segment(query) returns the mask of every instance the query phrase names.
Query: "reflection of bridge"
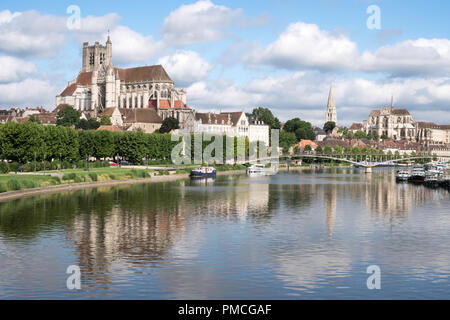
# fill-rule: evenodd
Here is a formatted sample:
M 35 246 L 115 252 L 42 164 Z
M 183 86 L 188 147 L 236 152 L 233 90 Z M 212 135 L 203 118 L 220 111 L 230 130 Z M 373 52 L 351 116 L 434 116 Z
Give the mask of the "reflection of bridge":
M 415 156 L 405 157 L 401 157 L 397 155 L 375 154 L 323 154 L 303 153 L 298 154 L 276 157 L 269 157 L 257 159 L 250 159 L 238 162 L 240 164 L 261 162 L 270 163 L 275 161 L 280 162 L 287 162 L 299 159 L 303 159 L 307 158 L 312 159 L 322 159 L 350 163 L 368 169 L 367 171 L 376 166 L 383 166 L 392 165 L 399 162 L 409 162 L 415 160 L 432 159 L 434 156 L 427 154 L 420 154 Z M 450 158 L 450 156 L 444 156 L 444 158 Z

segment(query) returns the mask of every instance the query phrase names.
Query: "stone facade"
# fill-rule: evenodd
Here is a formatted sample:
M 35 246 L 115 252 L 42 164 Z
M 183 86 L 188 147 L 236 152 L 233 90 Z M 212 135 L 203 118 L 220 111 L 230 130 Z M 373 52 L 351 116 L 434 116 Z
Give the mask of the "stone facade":
M 326 118 L 325 123 L 330 122 L 334 122 L 337 126 L 337 113 L 336 106 L 334 98 L 333 90 L 333 86 L 330 87 L 330 88 L 327 106 L 326 113 Z
M 250 142 L 263 141 L 268 147 L 269 143 L 269 126 L 264 124 L 263 122 L 256 119 L 248 118 L 244 111 L 239 112 L 223 112 L 219 114 L 211 113 L 195 113 L 194 117 L 189 119 L 182 133 L 204 133 L 216 135 L 225 135 L 235 137 L 248 137 Z
M 363 122 L 363 130 L 368 134 L 372 132 L 378 133 L 379 137 L 386 136 L 390 139 L 397 140 L 405 140 L 414 141 L 416 138 L 416 124 L 412 116 L 407 109 L 395 109 L 393 105 L 390 107 L 385 106 L 382 110 L 374 110 L 369 114 L 369 119 Z
M 89 118 L 96 118 L 107 109 L 116 107 L 122 109 L 154 109 L 162 119 L 173 117 L 179 120 L 181 127 L 192 112 L 190 107 L 186 105 L 186 91 L 182 89 L 176 89 L 172 80 L 161 65 L 123 69 L 114 67 L 112 63 L 112 43 L 109 36 L 105 46 L 101 45 L 97 42 L 92 46 L 87 43 L 83 43 L 83 50 L 82 69 L 76 79 L 68 83 L 67 87 L 56 99 L 56 105 L 68 104 L 79 110 Z
M 450 144 L 450 125 L 438 125 L 434 123 L 430 122 L 417 122 L 417 130 L 416 134 L 417 140 L 431 145 Z

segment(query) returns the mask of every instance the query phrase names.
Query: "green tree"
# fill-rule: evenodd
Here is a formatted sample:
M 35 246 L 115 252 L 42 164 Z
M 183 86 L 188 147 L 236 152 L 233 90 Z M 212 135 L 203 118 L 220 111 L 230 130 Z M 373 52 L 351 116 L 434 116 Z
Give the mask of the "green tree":
M 284 131 L 289 132 L 295 133 L 298 142 L 299 141 L 304 139 L 313 140 L 315 139 L 315 134 L 312 127 L 311 123 L 302 120 L 298 118 L 294 118 L 286 122 L 285 126 L 284 127 Z
M 25 163 L 34 160 L 35 154 L 37 160 L 43 160 L 46 150 L 44 135 L 44 126 L 33 122 L 27 122 L 23 123 L 7 123 L 1 126 L 0 137 L 0 145 L 2 157 L 9 160 Z
M 78 136 L 76 132 L 70 128 L 65 127 L 51 126 L 44 126 L 44 135 L 46 150 L 46 154 L 48 159 L 60 159 L 64 160 L 77 159 L 79 156 L 79 151 Z
M 99 122 L 93 118 L 89 119 L 90 120 L 80 119 L 80 120 L 76 126 L 76 129 L 89 130 L 95 130 L 99 128 L 100 126 L 100 122 Z
M 100 117 L 100 125 L 104 125 L 107 126 L 112 125 L 111 118 L 110 116 L 105 114 Z
M 172 131 L 180 128 L 178 119 L 176 119 L 172 117 L 165 118 L 160 129 L 159 132 L 165 134 L 165 133 L 169 133 Z
M 364 131 L 358 130 L 359 131 L 355 132 L 353 137 L 355 138 L 353 139 L 366 139 L 367 137 L 366 133 Z
M 113 134 L 110 132 L 105 130 L 102 130 L 98 131 L 94 131 L 93 136 L 94 134 L 94 153 L 93 155 L 98 159 L 110 157 L 113 157 L 115 152 L 114 139 Z
M 28 122 L 34 122 L 40 124 L 41 124 L 41 122 L 35 115 L 31 115 L 28 120 Z
M 67 106 L 63 108 L 58 112 L 56 124 L 59 126 L 64 126 L 68 127 L 75 126 L 79 123 L 81 115 L 80 111 L 76 110 L 71 106 L 67 105 Z
M 270 129 L 280 129 L 280 123 L 279 119 L 275 117 L 270 109 L 266 108 L 259 107 L 254 109 L 253 110 L 251 115 L 258 118 L 258 119 L 262 121 L 266 124 L 269 125 Z
M 330 122 L 326 122 L 323 128 L 324 131 L 328 134 L 332 132 L 336 127 L 336 123 L 332 121 L 328 121 Z
M 286 153 L 289 151 L 290 147 L 296 144 L 297 143 L 297 139 L 295 133 L 291 132 L 281 131 L 279 137 L 279 146 L 282 148 L 284 153 Z

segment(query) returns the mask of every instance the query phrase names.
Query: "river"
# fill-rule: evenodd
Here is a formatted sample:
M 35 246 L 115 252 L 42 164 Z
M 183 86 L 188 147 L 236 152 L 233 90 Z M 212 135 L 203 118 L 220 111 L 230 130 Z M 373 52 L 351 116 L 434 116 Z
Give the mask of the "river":
M 249 178 L 244 175 L 224 176 L 209 184 L 192 183 L 188 180 L 83 190 L 69 193 L 52 194 L 0 203 L 0 299 L 450 299 L 450 191 L 407 184 L 396 184 L 393 170 L 380 169 L 368 175 L 357 169 L 324 169 L 285 173 L 269 177 Z M 72 265 L 79 266 L 81 273 L 81 290 L 68 290 L 66 269 Z M 367 284 L 367 267 L 377 265 L 381 272 L 381 289 L 369 290 Z

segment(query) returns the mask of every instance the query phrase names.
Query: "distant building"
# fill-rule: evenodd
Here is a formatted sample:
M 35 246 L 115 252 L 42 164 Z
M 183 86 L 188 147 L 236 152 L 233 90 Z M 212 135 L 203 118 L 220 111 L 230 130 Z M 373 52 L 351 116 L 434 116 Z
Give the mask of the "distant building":
M 336 106 L 333 93 L 333 87 L 331 84 L 330 88 L 327 106 L 326 113 L 326 119 L 325 123 L 328 122 L 334 122 L 336 125 L 337 127 L 337 113 Z
M 326 132 L 321 128 L 319 127 L 314 126 L 313 128 L 313 132 L 314 132 L 316 137 L 316 141 L 323 141 L 327 136 Z
M 123 131 L 134 131 L 141 130 L 146 133 L 153 133 L 160 129 L 163 121 L 156 111 L 152 109 L 129 109 L 119 108 L 107 108 L 101 115 L 107 115 L 111 118 L 112 127 L 119 128 Z M 113 130 L 110 128 L 106 128 L 110 131 Z
M 417 122 L 416 140 L 422 142 L 432 145 L 450 144 L 450 125 L 438 125 L 432 122 Z
M 361 123 L 354 123 L 349 127 L 349 131 L 353 133 L 356 133 L 358 131 L 362 131 L 363 129 L 363 124 Z
M 370 114 L 368 120 L 363 122 L 363 130 L 368 134 L 375 132 L 377 133 L 379 137 L 384 136 L 390 139 L 397 140 L 407 140 L 412 141 L 416 139 L 416 124 L 412 116 L 407 109 L 398 109 L 394 108 L 393 99 L 390 107 L 386 106 L 382 109 L 378 110 L 373 110 Z
M 239 112 L 224 112 L 217 114 L 209 112 L 210 113 L 196 113 L 191 123 L 185 125 L 184 132 L 193 133 L 203 133 L 225 135 L 235 137 L 248 137 L 250 142 L 263 141 L 268 147 L 269 143 L 269 126 L 256 119 L 247 117 L 244 111 Z

